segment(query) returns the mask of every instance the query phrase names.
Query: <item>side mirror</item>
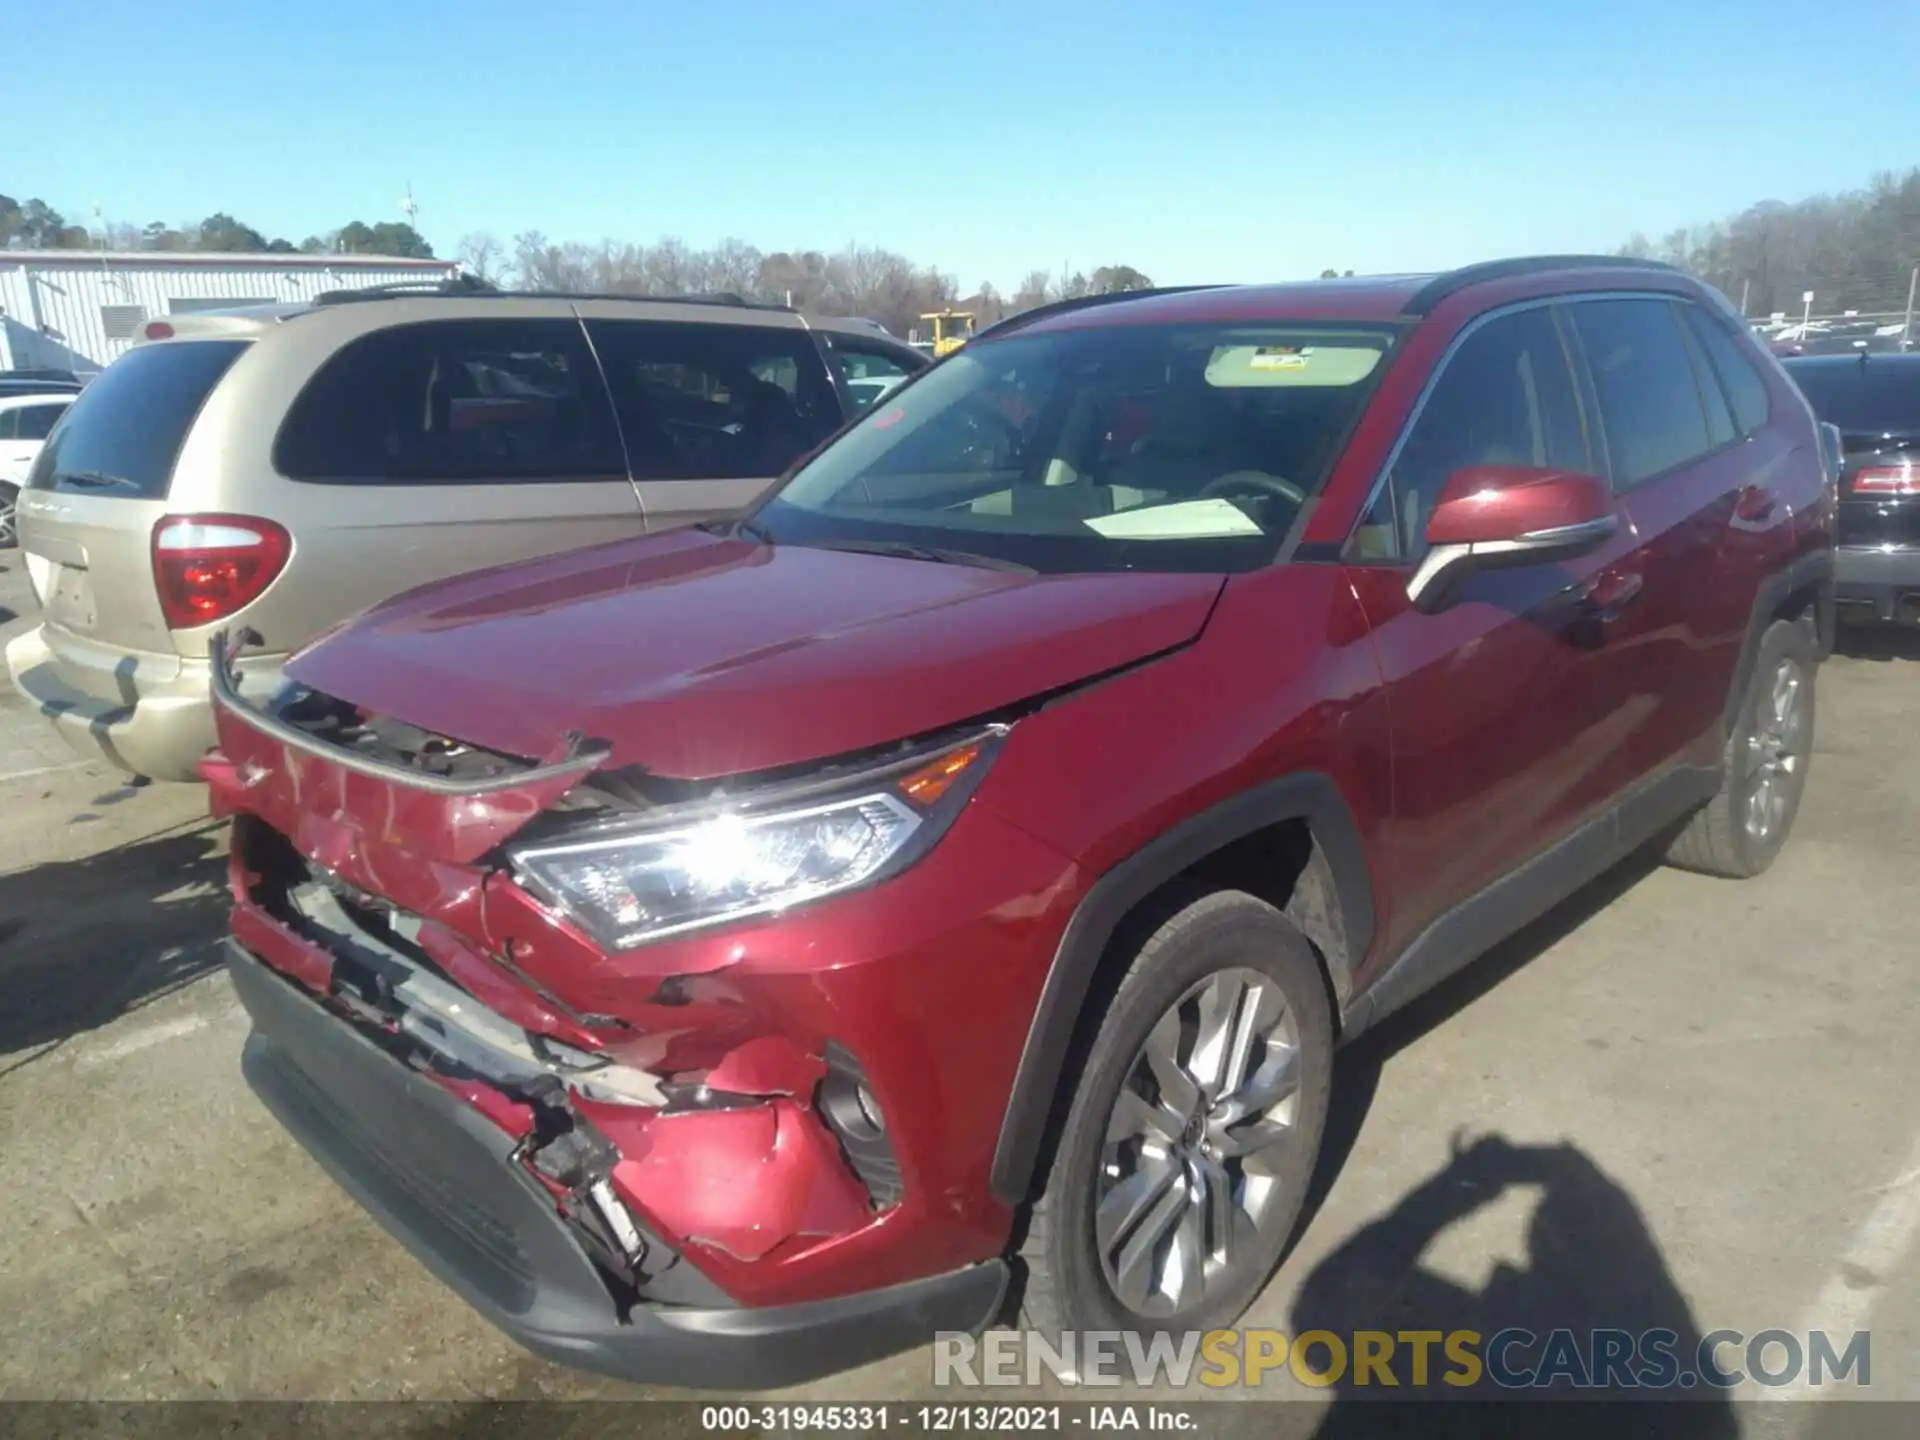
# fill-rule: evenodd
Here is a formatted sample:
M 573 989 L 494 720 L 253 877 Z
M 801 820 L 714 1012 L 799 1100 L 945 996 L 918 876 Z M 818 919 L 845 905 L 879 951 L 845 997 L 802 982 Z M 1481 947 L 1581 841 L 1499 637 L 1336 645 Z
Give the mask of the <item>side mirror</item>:
M 1460 580 L 1480 569 L 1556 561 L 1590 551 L 1614 535 L 1620 522 L 1609 484 L 1599 477 L 1584 473 L 1529 466 L 1473 466 L 1453 473 L 1443 486 L 1426 525 L 1427 553 L 1408 583 L 1408 596 L 1418 609 L 1430 611 L 1442 608 Z

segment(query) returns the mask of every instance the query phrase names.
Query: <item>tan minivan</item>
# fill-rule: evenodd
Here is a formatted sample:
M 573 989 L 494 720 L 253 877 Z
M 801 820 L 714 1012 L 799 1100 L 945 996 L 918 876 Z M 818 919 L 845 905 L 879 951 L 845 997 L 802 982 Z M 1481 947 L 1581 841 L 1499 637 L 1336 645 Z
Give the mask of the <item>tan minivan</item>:
M 904 379 L 929 361 L 868 321 L 811 318 L 733 299 L 663 300 L 511 294 L 454 281 L 438 287 L 341 292 L 308 306 L 260 308 L 159 319 L 79 397 L 49 438 L 18 501 L 19 541 L 45 621 L 6 647 L 14 682 L 81 754 L 157 780 L 190 780 L 213 738 L 206 639 L 241 621 L 263 642 L 241 665 L 248 691 L 277 687 L 279 663 L 325 628 L 394 593 L 444 576 L 638 533 L 719 518 L 753 501 L 787 466 L 872 401 L 875 379 Z

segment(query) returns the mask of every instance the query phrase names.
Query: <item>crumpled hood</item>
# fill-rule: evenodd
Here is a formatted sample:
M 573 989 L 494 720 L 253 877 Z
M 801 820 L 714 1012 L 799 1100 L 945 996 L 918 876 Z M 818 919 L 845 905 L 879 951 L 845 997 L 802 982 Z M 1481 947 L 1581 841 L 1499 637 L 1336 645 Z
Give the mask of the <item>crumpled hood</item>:
M 612 766 L 637 765 L 665 777 L 704 779 L 819 760 L 939 729 L 1179 646 L 1198 636 L 1225 579 L 1217 574 L 1108 574 L 1041 576 L 899 558 L 733 540 L 682 530 L 472 574 L 405 593 L 322 639 L 287 666 L 294 679 L 364 708 L 488 749 L 529 757 L 545 757 L 569 729 L 613 745 Z

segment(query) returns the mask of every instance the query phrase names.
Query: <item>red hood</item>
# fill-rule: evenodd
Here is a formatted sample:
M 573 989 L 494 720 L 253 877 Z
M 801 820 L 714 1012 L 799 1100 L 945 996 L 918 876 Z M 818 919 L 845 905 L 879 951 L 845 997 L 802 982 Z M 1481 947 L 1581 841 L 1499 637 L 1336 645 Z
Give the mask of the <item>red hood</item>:
M 615 766 L 635 764 L 667 777 L 702 779 L 817 760 L 932 731 L 1177 646 L 1198 635 L 1224 580 L 1208 574 L 1104 574 L 1043 576 L 794 546 L 771 547 L 684 530 L 470 575 L 409 592 L 377 608 L 295 658 L 288 671 L 301 682 L 380 714 L 494 750 L 529 757 L 546 756 L 568 729 L 612 743 Z

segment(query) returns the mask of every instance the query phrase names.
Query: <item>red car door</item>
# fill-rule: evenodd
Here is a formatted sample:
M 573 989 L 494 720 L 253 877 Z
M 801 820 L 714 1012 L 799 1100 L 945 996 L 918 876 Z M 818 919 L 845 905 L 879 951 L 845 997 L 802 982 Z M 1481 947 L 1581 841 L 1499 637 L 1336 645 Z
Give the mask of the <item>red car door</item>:
M 1438 916 L 1541 853 L 1606 803 L 1617 699 L 1603 684 L 1604 634 L 1595 623 L 1594 598 L 1636 543 L 1627 525 L 1599 549 L 1575 559 L 1479 571 L 1444 609 L 1424 614 L 1407 600 L 1407 579 L 1425 550 L 1425 517 L 1449 475 L 1474 464 L 1522 464 L 1597 472 L 1592 423 L 1581 402 L 1567 341 L 1553 307 L 1536 305 L 1496 315 L 1468 333 L 1451 352 L 1390 460 L 1386 476 L 1349 544 L 1350 578 L 1369 619 L 1391 708 L 1394 763 L 1392 814 L 1382 831 L 1383 870 L 1392 877 L 1391 913 L 1384 915 L 1377 955 L 1394 955 Z
M 1778 566 L 1791 543 L 1791 516 L 1771 484 L 1785 458 L 1783 442 L 1749 413 L 1746 434 L 1688 312 L 1698 308 L 1673 296 L 1582 300 L 1567 307 L 1605 435 L 1611 475 L 1638 543 L 1621 568 L 1636 590 L 1633 604 L 1610 624 L 1603 677 L 1625 725 L 1606 770 L 1610 787 L 1624 792 L 1682 763 L 1709 767 L 1719 761 L 1719 725 L 1761 576 Z

